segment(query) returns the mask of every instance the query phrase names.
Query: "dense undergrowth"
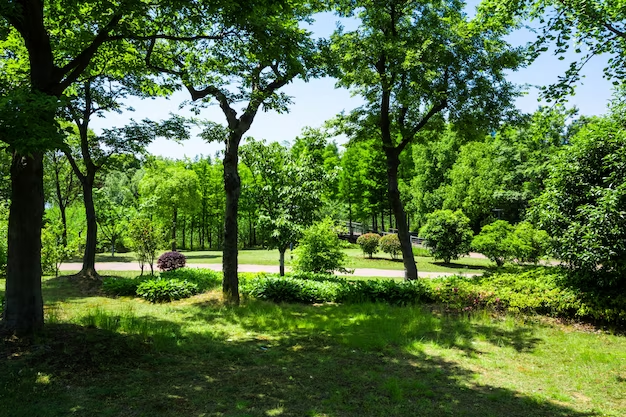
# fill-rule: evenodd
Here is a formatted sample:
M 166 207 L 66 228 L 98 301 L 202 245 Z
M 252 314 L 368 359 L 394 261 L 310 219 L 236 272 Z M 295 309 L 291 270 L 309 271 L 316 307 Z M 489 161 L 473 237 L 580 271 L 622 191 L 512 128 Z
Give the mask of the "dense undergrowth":
M 304 273 L 294 274 L 283 277 L 273 274 L 241 274 L 240 291 L 244 297 L 270 301 L 278 303 L 350 303 L 381 302 L 394 305 L 427 304 L 435 305 L 447 312 L 462 313 L 484 309 L 502 312 L 537 314 L 622 326 L 626 323 L 626 295 L 617 291 L 585 290 L 568 284 L 567 271 L 557 267 L 538 267 L 526 270 L 512 268 L 499 270 L 480 277 L 469 277 L 455 276 L 414 281 L 384 280 L 355 280 L 329 275 Z M 151 302 L 166 302 L 189 297 L 219 287 L 222 275 L 212 270 L 200 269 L 179 269 L 174 271 L 164 272 L 157 278 L 105 278 L 102 288 L 106 294 L 121 296 L 140 296 Z

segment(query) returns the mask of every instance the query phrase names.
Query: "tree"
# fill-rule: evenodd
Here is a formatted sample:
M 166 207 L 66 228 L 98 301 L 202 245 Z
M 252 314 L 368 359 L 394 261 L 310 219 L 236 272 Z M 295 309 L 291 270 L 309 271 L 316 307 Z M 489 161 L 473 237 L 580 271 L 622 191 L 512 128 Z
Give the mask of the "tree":
M 496 263 L 498 267 L 503 266 L 505 262 L 510 261 L 514 256 L 516 244 L 513 237 L 514 227 L 506 221 L 502 220 L 497 220 L 492 223 L 484 226 L 478 235 L 474 237 L 472 244 L 472 248 Z
M 148 34 L 152 37 L 160 37 L 161 33 L 156 28 L 181 27 L 180 22 L 171 22 L 181 14 L 174 13 L 189 2 L 171 1 L 166 4 L 156 1 L 126 2 L 122 6 L 117 2 L 104 1 L 86 4 L 82 2 L 66 1 L 19 0 L 5 3 L 0 7 L 1 53 L 16 65 L 4 66 L 0 79 L 0 140 L 8 144 L 12 153 L 11 178 L 11 204 L 9 222 L 7 282 L 4 327 L 22 333 L 28 333 L 43 325 L 43 304 L 41 292 L 41 232 L 44 207 L 43 178 L 43 155 L 46 150 L 57 149 L 63 145 L 56 118 L 60 99 L 69 87 L 75 83 L 100 52 L 103 45 L 125 45 L 123 39 L 140 39 Z
M 200 197 L 198 186 L 198 178 L 196 172 L 181 165 L 181 164 L 166 160 L 156 160 L 153 165 L 146 172 L 139 185 L 144 204 L 149 206 L 164 220 L 164 224 L 170 223 L 171 237 L 170 243 L 172 252 L 177 250 L 177 237 L 176 233 L 178 224 L 179 213 L 192 212 L 198 208 L 196 204 Z
M 357 241 L 356 243 L 360 246 L 363 253 L 369 255 L 369 258 L 372 259 L 374 254 L 379 251 L 379 245 L 380 235 L 373 233 L 367 233 L 358 237 Z
M 129 235 L 133 251 L 134 251 L 141 268 L 141 275 L 143 275 L 144 269 L 144 264 L 149 263 L 151 275 L 154 275 L 154 262 L 158 250 L 162 241 L 162 234 L 156 225 L 150 219 L 140 216 L 133 219 L 129 225 Z
M 589 285 L 620 288 L 624 285 L 626 274 L 626 182 L 626 135 L 618 114 L 611 117 L 593 119 L 579 130 L 571 140 L 571 145 L 563 148 L 553 159 L 545 192 L 533 202 L 531 218 L 542 229 L 546 230 L 554 241 L 553 251 L 556 257 L 568 263 Z
M 453 259 L 457 260 L 461 256 L 469 254 L 472 240 L 473 234 L 469 225 L 469 219 L 459 210 L 453 212 L 452 210 L 438 210 L 428 215 L 426 219 L 426 223 L 420 231 L 420 236 L 425 239 L 424 244 L 430 251 L 432 255 L 435 259 L 443 259 L 445 263 L 449 263 Z
M 306 144 L 299 152 L 290 151 L 276 142 L 268 144 L 248 138 L 241 150 L 242 160 L 251 172 L 254 183 L 251 191 L 254 190 L 253 199 L 256 203 L 259 213 L 259 227 L 266 232 L 268 246 L 279 250 L 280 275 L 284 275 L 285 252 L 290 245 L 298 241 L 303 229 L 313 224 L 319 217 L 319 208 L 322 203 L 322 196 L 333 176 L 332 173 L 327 173 L 320 161 Z
M 565 55 L 573 45 L 576 54 L 581 54 L 580 58 L 571 62 L 569 68 L 554 85 L 544 87 L 544 93 L 549 100 L 554 99 L 561 100 L 574 91 L 575 84 L 580 80 L 582 68 L 596 55 L 607 54 L 611 56 L 604 70 L 605 77 L 613 79 L 615 84 L 623 84 L 626 73 L 626 10 L 622 0 L 579 1 L 575 0 L 517 0 L 504 2 L 497 0 L 483 0 L 479 8 L 479 19 L 486 21 L 490 27 L 520 25 L 527 24 L 527 20 L 538 21 L 542 26 L 537 39 L 531 47 L 530 59 L 536 59 L 540 54 L 548 51 L 552 45 L 556 46 L 554 53 L 561 60 L 566 59 Z
M 355 135 L 377 137 L 381 142 L 386 159 L 389 203 L 396 220 L 403 256 L 406 279 L 417 279 L 417 270 L 413 256 L 407 220 L 400 194 L 398 173 L 402 151 L 424 130 L 436 127 L 433 123 L 444 116 L 467 130 L 479 131 L 486 126 L 495 125 L 516 94 L 516 89 L 505 80 L 505 70 L 518 68 L 522 62 L 519 51 L 512 49 L 502 38 L 506 30 L 484 30 L 478 21 L 468 19 L 463 10 L 464 4 L 456 1 L 430 2 L 399 0 L 389 1 L 366 0 L 353 2 L 339 2 L 342 15 L 357 15 L 362 22 L 358 30 L 349 32 L 338 30 L 333 37 L 333 47 L 339 67 L 339 85 L 353 89 L 365 98 L 366 104 L 352 113 L 347 119 Z
M 223 111 L 227 124 L 226 128 L 218 128 L 211 123 L 203 134 L 206 139 L 224 141 L 225 149 L 223 162 L 226 205 L 224 224 L 223 266 L 223 292 L 226 299 L 233 303 L 239 303 L 237 266 L 238 244 L 238 210 L 241 183 L 238 170 L 239 148 L 243 136 L 250 128 L 260 108 L 284 112 L 288 111 L 289 97 L 278 91 L 297 77 L 305 79 L 319 74 L 318 52 L 309 32 L 299 27 L 299 21 L 309 18 L 312 10 L 308 2 L 266 1 L 248 2 L 246 9 L 225 7 L 216 25 L 219 39 L 214 41 L 207 40 L 198 44 L 153 40 L 146 51 L 146 61 L 151 68 L 180 82 L 189 92 L 192 101 L 201 105 L 215 99 Z M 243 106 L 239 116 L 235 106 Z M 173 28 L 172 34 L 177 34 L 177 28 Z

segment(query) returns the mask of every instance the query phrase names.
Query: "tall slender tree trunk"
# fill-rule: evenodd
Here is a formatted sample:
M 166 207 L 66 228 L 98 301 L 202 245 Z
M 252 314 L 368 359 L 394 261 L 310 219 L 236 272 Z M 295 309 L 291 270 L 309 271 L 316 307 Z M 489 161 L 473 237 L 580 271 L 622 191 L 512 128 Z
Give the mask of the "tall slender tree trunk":
M 287 247 L 280 247 L 279 250 L 279 272 L 280 276 L 284 276 L 285 274 L 285 254 Z
M 181 247 L 184 251 L 186 248 L 186 226 L 187 220 L 185 216 L 183 216 L 182 221 L 182 243 Z
M 8 229 L 8 255 L 6 289 L 6 304 L 4 314 L 4 327 L 19 334 L 27 334 L 43 326 L 43 301 L 41 289 L 41 231 L 44 208 L 43 173 L 43 153 L 35 152 L 30 155 L 24 155 L 14 154 L 10 170 L 11 174 L 11 202 Z
M 418 272 L 413 253 L 412 248 L 406 215 L 400 196 L 398 184 L 398 169 L 400 161 L 396 149 L 386 149 L 385 150 L 387 158 L 388 190 L 390 206 L 396 219 L 396 226 L 398 230 L 398 235 L 401 245 L 406 280 L 416 280 L 418 277 Z
M 172 251 L 177 251 L 176 238 L 177 218 L 178 212 L 176 207 L 175 206 L 173 213 L 172 223 L 171 248 Z
M 193 236 L 194 228 L 194 219 L 192 216 L 191 220 L 190 229 L 190 250 L 193 251 L 194 247 L 193 239 L 194 235 Z
M 76 275 L 81 277 L 93 279 L 100 279 L 95 269 L 95 259 L 97 247 L 97 225 L 95 209 L 93 198 L 93 186 L 95 174 L 88 173 L 87 176 L 83 177 L 81 180 L 86 217 L 87 229 L 85 249 L 83 260 L 82 270 Z
M 223 262 L 223 293 L 226 300 L 232 303 L 239 304 L 238 279 L 238 208 L 240 192 L 240 179 L 238 171 L 238 152 L 239 142 L 242 137 L 235 132 L 232 132 L 227 144 L 223 162 L 224 172 L 224 187 L 226 198 L 226 205 L 224 221 Z

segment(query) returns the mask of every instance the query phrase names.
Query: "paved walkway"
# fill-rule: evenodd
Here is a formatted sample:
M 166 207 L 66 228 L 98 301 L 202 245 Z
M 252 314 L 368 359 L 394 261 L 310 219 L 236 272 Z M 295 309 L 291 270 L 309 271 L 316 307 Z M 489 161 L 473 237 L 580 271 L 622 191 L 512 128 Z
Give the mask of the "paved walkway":
M 404 270 L 393 270 L 366 268 L 359 268 L 354 270 L 354 274 L 340 274 L 338 275 L 357 276 L 394 277 L 404 277 Z M 96 263 L 96 270 L 119 271 L 140 271 L 139 264 L 134 262 L 104 262 L 102 263 Z M 256 272 L 279 273 L 279 266 L 275 265 L 244 265 L 240 264 L 238 267 L 238 272 Z M 431 278 L 445 276 L 458 275 L 473 276 L 478 274 L 472 273 L 466 273 L 458 274 L 446 272 L 419 272 L 419 276 Z M 186 267 L 195 268 L 204 268 L 218 271 L 222 270 L 222 264 L 203 264 L 189 263 Z M 60 271 L 78 271 L 82 268 L 82 263 L 66 263 L 61 265 Z M 144 268 L 149 271 L 149 265 Z M 291 270 L 287 266 L 286 271 Z

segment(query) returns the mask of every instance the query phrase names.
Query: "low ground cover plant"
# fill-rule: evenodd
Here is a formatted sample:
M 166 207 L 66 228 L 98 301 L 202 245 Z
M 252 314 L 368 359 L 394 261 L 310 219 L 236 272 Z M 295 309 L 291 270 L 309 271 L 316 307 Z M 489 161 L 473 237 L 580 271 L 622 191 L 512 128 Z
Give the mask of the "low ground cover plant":
M 134 278 L 108 277 L 103 280 L 102 289 L 107 294 L 117 296 L 139 296 L 151 302 L 165 302 L 190 297 L 196 294 L 204 292 L 219 286 L 221 282 L 221 274 L 215 271 L 207 269 L 201 269 L 183 268 L 170 271 L 163 272 L 157 277 L 148 278 L 144 276 Z

